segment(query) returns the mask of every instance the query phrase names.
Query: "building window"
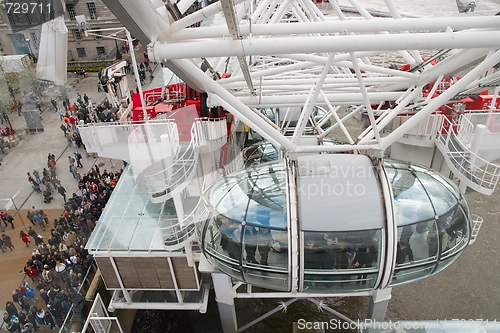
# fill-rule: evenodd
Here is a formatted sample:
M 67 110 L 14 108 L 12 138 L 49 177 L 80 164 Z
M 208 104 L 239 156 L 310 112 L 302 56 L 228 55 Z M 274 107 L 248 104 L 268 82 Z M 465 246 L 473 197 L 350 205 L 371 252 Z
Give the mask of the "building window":
M 80 41 L 82 40 L 82 36 L 80 30 L 78 29 L 73 29 L 73 33 L 75 40 L 76 41 Z
M 75 14 L 75 9 L 73 4 L 66 4 L 66 9 L 70 18 L 70 20 L 75 20 L 76 12 Z
M 27 24 L 32 24 L 32 19 L 30 14 L 28 13 L 24 15 L 26 15 L 26 20 Z
M 96 10 L 95 3 L 93 2 L 87 2 L 87 6 L 90 14 L 90 19 L 96 19 L 98 18 Z
M 78 57 L 82 58 L 80 57 L 86 57 L 86 55 L 85 48 L 76 48 L 78 56 Z
M 97 55 L 102 55 L 106 53 L 105 50 L 105 48 L 103 47 L 96 47 L 97 53 Z
M 31 38 L 32 40 L 34 45 L 38 46 L 39 44 L 39 42 L 37 34 L 32 32 L 31 34 L 30 32 Z
M 99 30 L 97 30 L 101 28 L 96 28 L 95 35 L 95 40 L 102 40 L 102 32 Z

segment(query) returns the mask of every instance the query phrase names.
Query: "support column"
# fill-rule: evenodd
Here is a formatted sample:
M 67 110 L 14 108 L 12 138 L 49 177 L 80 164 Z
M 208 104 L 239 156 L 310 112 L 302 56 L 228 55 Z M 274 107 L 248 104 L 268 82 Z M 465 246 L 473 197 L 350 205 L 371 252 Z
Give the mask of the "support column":
M 220 318 L 223 330 L 223 333 L 238 333 L 238 330 L 235 307 L 234 306 L 234 293 L 232 287 L 231 278 L 223 273 L 212 273 L 212 278 L 216 296 Z
M 391 297 L 392 288 L 387 288 L 380 290 L 375 290 L 370 297 L 369 309 L 368 310 L 367 319 L 384 320 L 385 315 L 389 301 Z

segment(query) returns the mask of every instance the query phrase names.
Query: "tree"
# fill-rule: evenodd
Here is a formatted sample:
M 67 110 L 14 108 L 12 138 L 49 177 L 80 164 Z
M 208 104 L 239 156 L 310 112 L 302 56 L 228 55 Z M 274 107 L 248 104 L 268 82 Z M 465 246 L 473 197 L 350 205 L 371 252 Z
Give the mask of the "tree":
M 10 128 L 12 132 L 13 130 L 8 114 L 11 109 L 11 105 L 13 102 L 13 92 L 12 88 L 8 83 L 8 75 L 4 71 L 0 69 L 0 113 L 2 113 L 2 117 L 6 120 Z
M 36 97 L 38 99 L 43 102 L 42 98 L 43 84 L 42 78 L 44 73 L 37 69 L 35 64 L 30 61 L 28 66 L 24 66 L 22 70 L 18 72 L 19 85 L 21 90 L 33 93 Z

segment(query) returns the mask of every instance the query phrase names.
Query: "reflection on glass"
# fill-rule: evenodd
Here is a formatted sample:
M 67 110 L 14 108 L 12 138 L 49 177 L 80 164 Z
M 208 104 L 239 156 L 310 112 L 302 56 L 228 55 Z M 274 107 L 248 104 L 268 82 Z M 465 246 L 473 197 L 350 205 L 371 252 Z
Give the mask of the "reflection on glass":
M 211 263 L 225 273 L 231 276 L 257 286 L 274 289 L 289 290 L 288 255 L 288 243 L 287 232 L 264 227 L 258 227 L 247 224 L 241 224 L 224 216 L 220 215 L 213 218 L 207 223 L 202 241 L 204 253 L 209 261 Z
M 321 232 L 304 232 L 303 264 L 304 272 L 303 289 L 309 292 L 321 292 L 325 289 L 358 290 L 370 289 L 374 287 L 378 276 L 378 269 L 380 261 L 380 240 L 381 234 L 380 230 L 367 230 L 363 231 L 325 233 Z

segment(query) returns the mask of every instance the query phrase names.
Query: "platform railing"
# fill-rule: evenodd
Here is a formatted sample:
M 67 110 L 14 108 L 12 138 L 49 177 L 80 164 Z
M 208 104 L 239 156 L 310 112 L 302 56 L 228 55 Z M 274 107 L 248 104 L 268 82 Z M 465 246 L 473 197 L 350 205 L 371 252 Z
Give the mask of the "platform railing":
M 433 114 L 421 121 L 414 127 L 406 133 L 407 135 L 422 136 L 428 137 L 434 139 L 438 132 L 441 127 L 443 115 L 439 114 Z M 411 119 L 414 115 L 404 115 L 400 116 L 396 116 L 393 121 L 393 130 L 399 127 L 407 121 Z
M 473 244 L 475 242 L 481 227 L 483 222 L 483 218 L 475 214 L 473 214 L 473 217 L 471 234 L 469 242 L 469 245 Z
M 500 133 L 500 114 L 497 110 L 492 112 L 475 112 L 463 114 L 461 115 L 459 120 L 458 135 L 461 140 L 467 144 L 471 144 L 476 127 L 480 124 L 485 125 L 489 133 L 493 133 L 497 134 Z
M 491 194 L 495 189 L 500 177 L 500 166 L 485 160 L 476 154 L 472 153 L 468 148 L 460 144 L 454 125 L 449 119 L 443 117 L 443 125 L 436 139 L 436 145 L 440 148 L 447 163 L 450 168 L 457 176 L 460 180 L 466 183 L 469 187 L 486 194 Z
M 158 172 L 146 174 L 145 177 L 148 187 L 148 191 L 152 201 L 157 203 L 167 200 L 187 186 L 189 181 L 193 176 L 196 171 L 199 150 L 197 144 L 195 127 L 191 127 L 191 141 L 182 154 L 174 159 L 173 163 L 168 166 L 164 169 Z
M 202 145 L 208 141 L 220 141 L 227 138 L 227 125 L 226 118 L 211 118 L 206 117 L 202 118 L 197 118 L 193 124 L 196 134 L 196 140 L 198 141 L 198 145 Z
M 162 120 L 151 120 L 146 123 L 129 122 L 123 123 L 116 122 L 112 123 L 91 123 L 83 125 L 79 125 L 78 127 L 82 140 L 85 145 L 87 150 L 95 152 L 103 149 L 103 147 L 121 144 L 156 143 L 162 142 L 160 136 L 167 133 L 173 146 L 178 146 L 179 138 L 176 122 L 167 118 Z
M 195 226 L 198 221 L 203 221 L 209 217 L 210 213 L 205 207 L 202 199 L 200 199 L 197 205 L 190 214 L 181 221 L 174 218 L 161 220 L 159 228 L 162 234 L 165 248 L 171 250 L 178 249 L 182 247 L 185 243 L 193 238 L 195 234 Z

